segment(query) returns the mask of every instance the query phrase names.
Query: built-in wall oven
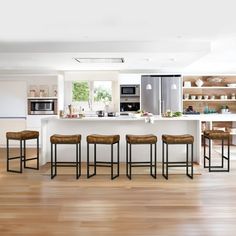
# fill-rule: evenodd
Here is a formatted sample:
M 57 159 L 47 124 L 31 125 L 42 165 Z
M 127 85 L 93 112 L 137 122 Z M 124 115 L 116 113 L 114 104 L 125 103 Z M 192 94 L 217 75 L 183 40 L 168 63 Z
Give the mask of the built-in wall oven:
M 132 112 L 140 110 L 140 98 L 138 97 L 121 97 L 120 100 L 120 112 L 123 112 L 132 111 Z
M 28 114 L 31 115 L 53 115 L 57 114 L 57 100 L 55 99 L 29 99 L 28 102 Z

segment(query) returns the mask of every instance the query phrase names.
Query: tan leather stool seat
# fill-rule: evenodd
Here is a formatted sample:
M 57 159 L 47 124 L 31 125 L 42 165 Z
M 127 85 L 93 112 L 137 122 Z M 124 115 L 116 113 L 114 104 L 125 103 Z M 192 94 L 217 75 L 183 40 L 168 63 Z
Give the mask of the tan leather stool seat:
M 194 137 L 192 135 L 186 134 L 184 135 L 162 135 L 162 139 L 165 143 L 170 144 L 193 144 L 194 141 Z
M 7 131 L 6 136 L 8 139 L 19 140 L 24 140 L 35 139 L 39 137 L 39 132 L 37 131 L 23 130 L 25 131 L 15 132 L 8 132 Z
M 50 140 L 52 144 L 77 144 L 81 142 L 81 135 L 63 135 L 55 134 L 50 137 Z
M 87 141 L 88 143 L 99 144 L 113 144 L 119 142 L 120 138 L 120 135 L 105 135 L 91 134 L 93 135 L 88 135 L 87 137 Z
M 151 134 L 149 135 L 126 135 L 126 141 L 131 144 L 155 144 L 157 141 L 157 137 L 155 135 Z
M 220 130 L 208 130 L 204 131 L 204 136 L 210 139 L 214 139 L 218 140 L 227 139 L 229 138 L 230 134 L 231 133 Z

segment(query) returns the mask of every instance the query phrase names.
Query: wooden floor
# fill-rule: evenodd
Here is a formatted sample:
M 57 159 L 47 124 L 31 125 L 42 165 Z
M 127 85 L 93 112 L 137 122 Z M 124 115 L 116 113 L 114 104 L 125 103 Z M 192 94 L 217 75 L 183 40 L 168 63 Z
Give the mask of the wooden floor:
M 204 170 L 192 180 L 183 175 L 170 175 L 170 179 L 167 181 L 161 177 L 160 172 L 156 181 L 147 175 L 135 175 L 132 181 L 128 180 L 124 175 L 111 182 L 109 175 L 96 176 L 88 180 L 84 174 L 78 181 L 70 174 L 60 175 L 51 181 L 48 171 L 49 165 L 42 167 L 40 171 L 30 170 L 25 170 L 23 174 L 7 173 L 5 165 L 5 150 L 0 149 L 0 236 L 17 235 L 31 236 L 42 235 L 92 236 L 112 236 L 120 235 L 124 236 L 133 235 L 191 236 L 195 235 L 204 236 L 232 236 L 236 234 L 236 162 L 232 160 L 232 168 L 230 173 L 209 173 Z

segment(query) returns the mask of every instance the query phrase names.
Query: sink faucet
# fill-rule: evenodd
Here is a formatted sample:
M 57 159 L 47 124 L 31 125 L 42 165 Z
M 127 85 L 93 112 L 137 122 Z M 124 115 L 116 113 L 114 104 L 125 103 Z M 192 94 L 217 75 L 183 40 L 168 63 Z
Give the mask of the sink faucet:
M 88 101 L 88 106 L 90 111 L 92 111 L 92 102 L 90 98 Z

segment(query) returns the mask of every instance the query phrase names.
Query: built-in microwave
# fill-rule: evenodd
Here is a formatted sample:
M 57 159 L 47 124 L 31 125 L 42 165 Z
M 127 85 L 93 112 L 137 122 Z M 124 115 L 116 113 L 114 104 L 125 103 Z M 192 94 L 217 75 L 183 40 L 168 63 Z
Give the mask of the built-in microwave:
M 28 114 L 33 115 L 52 115 L 57 114 L 57 103 L 56 99 L 29 99 L 28 102 Z
M 121 98 L 123 96 L 138 96 L 136 97 L 140 96 L 140 85 L 121 85 L 120 88 L 120 94 Z

